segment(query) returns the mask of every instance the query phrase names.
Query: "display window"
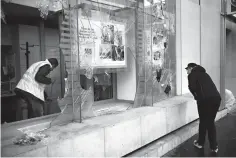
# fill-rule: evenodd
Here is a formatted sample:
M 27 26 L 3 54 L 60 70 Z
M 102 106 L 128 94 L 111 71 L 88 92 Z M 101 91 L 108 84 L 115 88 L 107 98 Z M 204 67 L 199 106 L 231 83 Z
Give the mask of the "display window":
M 138 1 L 130 0 L 126 1 L 104 0 L 94 1 L 86 0 L 82 0 L 77 4 L 63 4 L 57 12 L 46 12 L 44 5 L 38 5 L 41 18 L 38 28 L 19 26 L 19 41 L 13 40 L 14 47 L 7 47 L 2 49 L 6 52 L 18 53 L 18 57 L 8 55 L 2 63 L 6 65 L 14 58 L 21 61 L 16 61 L 16 69 L 20 68 L 21 71 L 17 71 L 9 67 L 8 70 L 3 64 L 2 69 L 3 76 L 10 73 L 4 82 L 14 77 L 19 81 L 29 66 L 38 61 L 48 58 L 56 58 L 60 65 L 48 77 L 55 78 L 56 82 L 45 88 L 48 99 L 44 106 L 44 115 L 57 114 L 55 119 L 68 116 L 69 120 L 81 120 L 91 117 L 122 112 L 134 108 L 145 106 L 151 106 L 160 100 L 175 96 L 176 83 L 175 74 L 176 70 L 175 39 L 175 18 L 174 5 L 171 0 L 153 1 Z M 23 31 L 28 30 L 37 34 L 38 38 L 34 40 Z M 11 13 L 6 16 L 5 20 L 11 23 L 14 23 L 10 16 L 16 13 Z M 28 113 L 21 110 L 22 115 L 21 120 L 29 116 L 23 117 L 23 113 Z M 34 25 L 33 21 L 28 20 L 30 25 Z M 28 49 L 28 53 L 22 54 Z M 10 89 L 8 84 L 5 88 Z M 36 52 L 31 54 L 29 52 Z
M 77 111 L 76 116 L 84 119 L 91 117 L 121 112 L 133 107 L 137 85 L 136 84 L 137 75 L 136 70 L 136 50 L 135 45 L 136 37 L 135 32 L 136 28 L 135 10 L 136 2 L 134 1 L 121 2 L 113 1 L 94 2 L 84 0 L 86 1 L 80 1 L 78 8 L 71 11 L 72 19 L 76 19 L 72 17 L 77 17 L 77 21 L 76 26 L 71 29 L 78 34 L 76 41 L 76 43 L 72 44 L 72 48 L 76 47 L 75 52 L 77 52 L 78 64 L 74 65 L 74 75 L 78 77 L 78 82 L 75 81 L 71 83 L 75 90 L 72 95 L 76 101 L 77 94 L 75 94 L 77 90 L 81 95 L 81 102 L 74 102 L 75 111 Z
M 169 1 L 138 2 L 134 1 L 127 1 L 127 3 L 113 1 L 109 0 L 101 2 L 85 1 L 78 3 L 76 9 L 71 9 L 69 13 L 70 19 L 66 19 L 71 22 L 69 38 L 70 36 L 70 41 L 71 55 L 76 58 L 76 64 L 72 64 L 71 88 L 72 87 L 71 93 L 73 97 L 73 109 L 78 112 L 75 115 L 81 120 L 90 117 L 120 112 L 133 108 L 145 106 L 151 106 L 161 100 L 166 99 L 175 95 L 175 76 L 176 68 L 175 63 L 176 59 L 175 50 L 175 13 L 173 9 L 174 4 Z

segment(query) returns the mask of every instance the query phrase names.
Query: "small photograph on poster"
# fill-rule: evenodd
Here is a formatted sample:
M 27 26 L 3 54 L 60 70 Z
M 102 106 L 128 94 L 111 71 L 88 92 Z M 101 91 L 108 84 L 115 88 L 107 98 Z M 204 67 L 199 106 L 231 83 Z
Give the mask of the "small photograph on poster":
M 112 61 L 124 61 L 124 46 L 122 46 L 112 45 Z
M 160 67 L 163 67 L 164 59 L 164 52 L 161 50 L 157 50 L 159 51 L 153 51 L 153 65 Z
M 85 56 L 91 56 L 92 54 L 92 48 L 85 48 L 84 50 L 85 54 L 84 52 Z
M 115 34 L 114 41 L 114 45 L 118 46 L 122 46 L 123 45 L 123 41 L 122 36 L 123 32 L 118 30 L 116 30 L 114 36 Z
M 155 46 L 159 46 L 157 45 L 162 41 L 163 37 L 162 35 L 154 33 L 153 38 L 153 44 L 154 48 Z
M 124 26 L 117 24 L 115 25 L 114 26 L 114 45 L 112 45 L 112 61 L 124 61 Z
M 150 48 L 147 48 L 146 54 L 145 57 L 145 62 L 151 62 L 151 57 L 152 59 L 151 55 L 151 51 Z
M 114 44 L 114 25 L 112 25 L 102 24 L 101 28 L 102 26 L 101 32 L 102 30 L 102 36 L 101 38 L 102 44 Z
M 99 47 L 99 55 L 100 59 L 107 59 L 111 60 L 112 58 L 112 45 L 108 44 L 101 44 Z

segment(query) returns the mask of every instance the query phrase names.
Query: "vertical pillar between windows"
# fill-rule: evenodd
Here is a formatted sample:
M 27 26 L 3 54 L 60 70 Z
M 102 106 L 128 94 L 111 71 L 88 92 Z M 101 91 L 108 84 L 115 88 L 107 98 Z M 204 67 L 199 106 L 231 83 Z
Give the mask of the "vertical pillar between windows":
M 39 27 L 39 32 L 40 46 L 40 54 L 41 60 L 45 60 L 46 56 L 45 49 L 46 51 L 45 46 L 45 32 L 44 21 L 42 20 L 40 20 Z

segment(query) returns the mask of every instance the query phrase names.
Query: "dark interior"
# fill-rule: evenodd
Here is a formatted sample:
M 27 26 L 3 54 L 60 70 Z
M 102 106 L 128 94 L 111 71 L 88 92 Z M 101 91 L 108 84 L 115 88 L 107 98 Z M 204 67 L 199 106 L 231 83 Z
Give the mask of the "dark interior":
M 37 24 L 38 26 L 40 21 L 44 20 L 44 23 L 45 27 L 50 28 L 58 28 L 58 23 L 59 19 L 58 18 L 58 14 L 61 12 L 49 12 L 47 17 L 48 18 L 44 19 L 41 17 L 40 16 L 40 11 L 36 8 L 26 6 L 10 3 L 3 3 L 2 1 L 2 8 L 4 12 L 5 16 L 6 23 L 9 24 L 16 24 L 31 25 L 36 26 Z M 2 22 L 3 24 L 3 21 Z

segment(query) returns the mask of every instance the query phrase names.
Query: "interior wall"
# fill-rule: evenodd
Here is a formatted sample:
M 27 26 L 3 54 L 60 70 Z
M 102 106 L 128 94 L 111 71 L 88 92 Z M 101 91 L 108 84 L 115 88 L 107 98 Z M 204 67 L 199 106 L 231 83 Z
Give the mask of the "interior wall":
M 178 6 L 178 10 L 180 10 L 180 17 L 177 15 L 181 21 L 177 21 L 177 23 L 182 23 L 176 25 L 176 31 L 177 31 L 176 35 L 177 40 L 178 41 L 180 37 L 178 36 L 181 36 L 181 43 L 177 42 L 177 51 L 182 51 L 178 53 L 177 54 L 177 62 L 178 66 L 176 67 L 181 67 L 181 72 L 180 70 L 178 71 L 182 73 L 181 74 L 181 76 L 177 72 L 177 81 L 179 84 L 181 78 L 182 82 L 182 94 L 184 94 L 189 93 L 188 84 L 187 74 L 185 70 L 185 66 L 186 67 L 188 63 L 193 62 L 199 64 L 200 64 L 200 8 L 199 4 L 197 0 L 181 0 L 181 6 Z M 177 84 L 177 89 L 180 89 L 180 85 Z M 178 92 L 181 90 L 177 90 Z M 180 65 L 181 62 L 181 66 Z
M 226 54 L 225 77 L 225 85 L 226 89 L 231 90 L 235 97 L 236 95 L 236 70 L 235 72 L 236 65 L 236 34 L 236 23 L 232 22 L 233 21 L 226 20 L 226 28 L 230 30 L 230 31 L 226 36 Z
M 8 51 L 6 50 L 1 49 L 1 66 L 5 66 L 10 65 L 14 67 L 15 68 L 17 67 L 16 64 L 15 60 L 17 52 L 16 53 L 14 49 L 15 45 L 13 43 L 13 38 L 15 35 L 13 31 L 14 27 L 15 26 L 2 24 L 1 27 L 1 46 L 11 46 L 11 47 Z M 11 81 L 15 81 L 16 77 L 16 68 L 15 71 L 15 77 L 11 79 Z
M 60 62 L 59 41 L 59 31 L 55 29 L 45 28 L 45 48 L 46 52 L 45 54 L 46 58 L 57 58 L 59 63 L 59 66 L 52 72 L 51 72 L 49 76 L 56 79 L 56 82 L 52 85 L 47 86 L 45 90 L 50 98 L 53 99 L 60 97 L 61 97 L 61 83 Z M 28 47 L 30 52 L 29 57 L 29 66 L 36 62 L 41 61 L 40 42 L 40 38 L 39 27 L 33 26 L 23 25 L 19 25 L 19 37 L 20 47 L 24 49 L 26 48 L 26 41 L 27 43 L 28 41 L 29 45 L 34 45 L 34 47 Z M 25 50 L 20 49 L 20 60 L 21 78 L 27 69 L 26 66 L 26 61 Z
M 20 60 L 17 60 L 20 58 L 19 47 L 19 36 L 18 25 L 14 25 L 2 24 L 1 27 L 1 45 L 12 45 L 12 51 L 15 55 L 14 63 L 15 71 L 15 79 L 13 79 L 11 80 L 16 82 L 16 83 L 20 80 L 21 76 L 20 65 Z M 13 86 L 15 86 L 14 84 Z
M 129 12 L 131 11 L 127 12 L 123 12 L 122 14 L 126 15 L 130 15 L 129 18 L 129 22 L 126 28 L 127 28 L 126 37 L 126 42 L 127 60 L 128 70 L 123 72 L 118 72 L 117 75 L 117 99 L 122 100 L 129 100 L 134 101 L 136 90 L 136 62 L 134 57 L 135 55 L 135 49 L 134 45 L 135 39 L 135 25 L 133 21 L 134 21 L 134 13 L 133 11 Z
M 12 39 L 11 41 L 12 36 L 11 31 L 11 26 L 9 25 L 1 24 L 1 45 L 12 45 Z
M 26 50 L 24 50 L 26 47 L 26 42 L 28 42 L 29 46 L 31 45 L 35 45 L 32 47 L 29 47 L 30 54 L 29 55 L 29 66 L 38 61 L 40 61 L 41 57 L 40 50 L 39 28 L 35 26 L 21 25 L 19 25 L 19 34 L 20 52 L 20 60 L 21 76 L 23 76 L 23 75 L 27 69 L 26 62 L 26 56 L 25 54 Z

